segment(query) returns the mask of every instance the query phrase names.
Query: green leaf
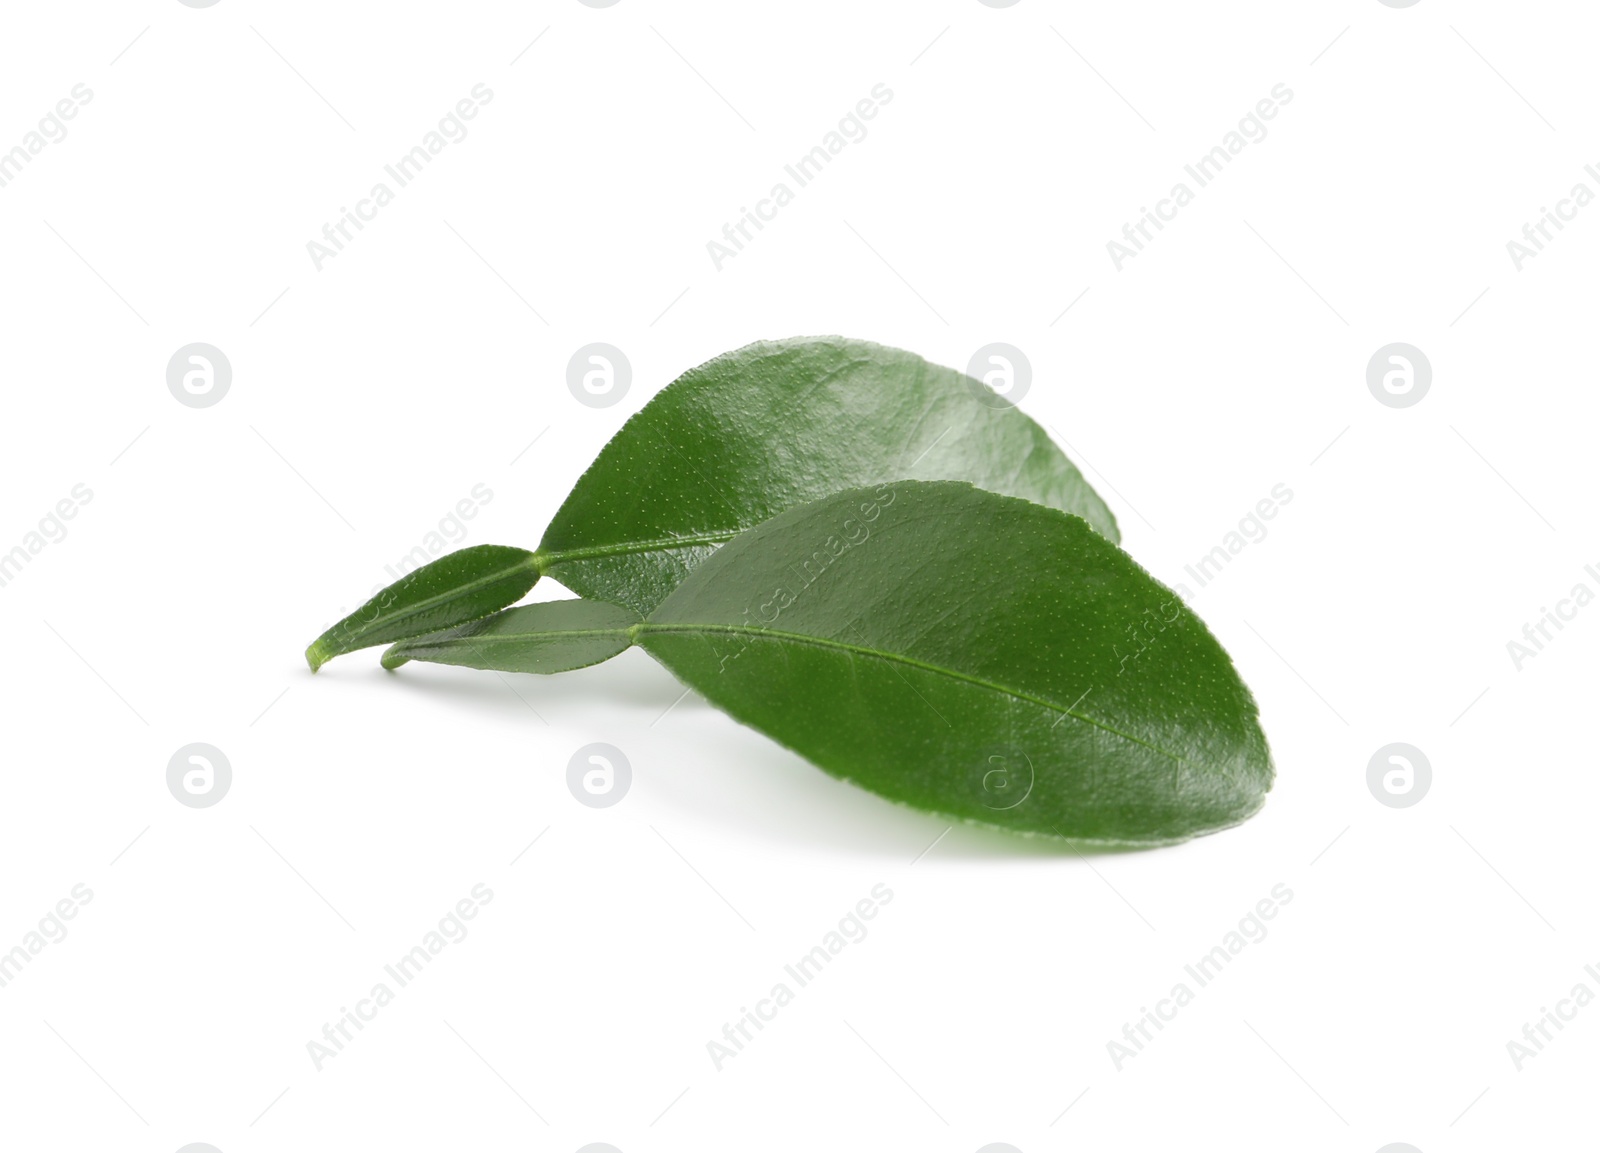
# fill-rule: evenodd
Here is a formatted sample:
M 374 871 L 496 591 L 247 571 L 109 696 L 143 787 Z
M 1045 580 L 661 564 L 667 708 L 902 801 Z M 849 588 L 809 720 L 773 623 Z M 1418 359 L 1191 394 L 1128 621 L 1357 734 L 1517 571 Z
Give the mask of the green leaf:
M 572 600 L 539 603 L 510 609 L 464 625 L 399 642 L 385 652 L 381 665 L 392 670 L 412 659 L 486 669 L 547 674 L 581 668 L 608 659 L 633 645 L 633 629 L 641 620 L 632 610 L 598 601 Z
M 480 618 L 517 601 L 532 588 L 539 575 L 534 554 L 523 549 L 496 545 L 479 545 L 456 551 L 419 568 L 378 593 L 363 606 L 330 628 L 308 647 L 304 655 L 313 672 L 332 657 L 369 646 L 387 643 Z
M 1274 775 L 1253 699 L 1218 642 L 1178 598 L 1078 518 L 959 484 L 902 482 L 873 491 L 842 493 L 794 510 L 744 534 L 701 565 L 638 631 L 639 643 L 706 699 L 833 773 L 895 800 L 965 820 L 1086 841 L 1117 843 L 1169 843 L 1238 823 L 1259 809 Z
M 839 776 L 896 801 L 958 819 L 1082 842 L 1125 845 L 1168 844 L 1239 823 L 1260 808 L 1274 775 L 1254 700 L 1217 641 L 1177 597 L 1077 517 L 959 483 L 905 482 L 827 496 L 746 532 L 701 564 L 642 624 L 620 609 L 602 646 L 621 650 L 629 636 L 712 703 Z M 534 672 L 527 655 L 570 640 L 530 636 L 452 663 Z M 445 639 L 396 646 L 409 656 L 459 655 Z M 502 614 L 498 636 L 546 622 Z
M 1080 515 L 1112 541 L 1119 539 L 1112 513 L 1042 428 L 1019 410 L 1003 405 L 979 382 L 905 351 L 844 338 L 802 338 L 749 345 L 694 368 L 666 387 L 622 427 L 583 475 L 549 525 L 539 549 L 541 570 L 584 596 L 622 604 L 647 614 L 723 542 L 785 510 L 839 491 L 907 478 L 959 480 Z

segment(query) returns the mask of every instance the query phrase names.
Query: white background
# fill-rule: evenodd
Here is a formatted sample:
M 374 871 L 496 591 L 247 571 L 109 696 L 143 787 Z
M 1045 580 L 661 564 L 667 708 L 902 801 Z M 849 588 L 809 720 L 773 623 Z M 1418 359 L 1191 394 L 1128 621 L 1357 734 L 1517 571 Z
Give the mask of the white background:
M 80 82 L 93 99 L 0 193 L 5 401 L 0 551 L 11 549 L 78 483 L 93 497 L 0 593 L 5 635 L 6 798 L 0 818 L 0 949 L 15 946 L 79 883 L 94 897 L 0 993 L 0 1145 L 37 1150 L 580 1149 L 1017 1149 L 1478 1150 L 1581 1147 L 1600 1047 L 1600 1008 L 1587 1007 L 1518 1072 L 1506 1046 L 1600 962 L 1593 884 L 1595 607 L 1517 669 L 1506 643 L 1591 575 L 1596 209 L 1584 211 L 1518 272 L 1505 246 L 1599 162 L 1592 11 L 1577 3 L 1064 4 L 891 3 L 343 4 L 110 0 L 74 5 L 8 4 L 0 24 L 0 148 L 10 148 Z M 840 783 L 689 696 L 643 653 L 549 680 L 414 666 L 389 676 L 367 651 L 310 676 L 300 653 L 481 483 L 493 493 L 460 542 L 531 546 L 581 470 L 626 418 L 682 370 L 750 340 L 818 332 L 873 338 L 957 367 L 992 340 L 1023 348 L 1035 374 L 1023 408 L 1055 428 L 1122 521 L 1125 547 L 1161 579 L 1183 584 L 1258 696 L 1280 776 L 1263 812 L 1240 828 L 1174 848 L 1086 858 L 921 817 Z M 881 882 L 895 896 L 848 949 L 720 1072 L 705 1045 Z M 495 895 L 458 940 L 318 1072 L 306 1047 L 479 882 Z M 881 82 L 893 101 L 739 256 L 717 271 L 705 246 Z M 1293 102 L 1121 272 L 1105 247 L 1280 82 Z M 481 82 L 493 102 L 320 272 L 305 246 Z M 1280 883 L 1294 898 L 1228 968 L 1119 1071 L 1106 1047 Z M 591 340 L 625 349 L 634 385 L 615 407 L 584 408 L 566 388 L 567 358 Z M 623 750 L 635 779 L 619 805 L 586 809 L 566 789 L 568 758 L 595 740 Z M 193 741 L 225 751 L 234 783 L 214 808 L 185 808 L 166 789 L 167 759 Z M 214 408 L 181 406 L 164 380 L 174 350 L 200 340 L 226 352 L 234 382 Z M 1367 359 L 1394 340 L 1425 351 L 1434 383 L 1414 408 L 1387 408 L 1367 390 Z M 1396 740 L 1425 751 L 1434 783 L 1418 805 L 1386 808 L 1367 789 L 1368 758 Z M 1183 574 L 1279 483 L 1293 501 L 1204 589 Z

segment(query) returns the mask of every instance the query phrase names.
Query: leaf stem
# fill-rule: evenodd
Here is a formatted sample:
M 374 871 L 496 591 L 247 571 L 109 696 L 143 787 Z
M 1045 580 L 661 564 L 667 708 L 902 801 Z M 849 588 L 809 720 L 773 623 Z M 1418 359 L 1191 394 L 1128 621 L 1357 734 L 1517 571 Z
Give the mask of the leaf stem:
M 533 554 L 541 575 L 546 575 L 553 566 L 567 562 L 627 555 L 711 544 L 720 545 L 730 540 L 743 530 L 734 528 L 710 532 L 580 548 L 547 550 L 542 547 Z

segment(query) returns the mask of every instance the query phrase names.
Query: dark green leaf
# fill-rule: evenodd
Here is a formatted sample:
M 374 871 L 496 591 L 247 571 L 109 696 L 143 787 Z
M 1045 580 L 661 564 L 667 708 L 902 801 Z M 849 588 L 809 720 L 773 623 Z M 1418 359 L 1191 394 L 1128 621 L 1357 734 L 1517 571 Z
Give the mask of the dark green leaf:
M 906 478 L 959 480 L 1080 515 L 1112 541 L 1119 539 L 1114 517 L 1077 470 L 1041 427 L 1017 409 L 982 402 L 984 386 L 954 370 L 933 365 L 913 354 L 863 341 L 823 338 L 755 343 L 694 368 L 665 388 L 624 425 L 578 482 L 545 532 L 539 551 L 541 570 L 583 595 L 650 612 L 702 561 L 727 540 L 789 508 L 846 489 Z
M 419 568 L 383 590 L 357 610 L 333 626 L 307 648 L 305 656 L 313 672 L 334 656 L 470 621 L 514 603 L 531 590 L 539 575 L 534 554 L 523 549 L 496 545 L 480 545 L 459 550 Z
M 1274 777 L 1255 702 L 1217 641 L 1180 599 L 1077 517 L 959 484 L 903 482 L 873 490 L 843 493 L 803 506 L 747 532 L 708 559 L 636 631 L 639 643 L 708 700 L 837 775 L 897 801 L 969 821 L 1093 842 L 1165 844 L 1239 823 L 1259 809 Z
M 572 600 L 540 603 L 508 609 L 478 621 L 399 642 L 384 652 L 382 666 L 392 670 L 412 659 L 484 669 L 548 674 L 580 668 L 608 659 L 633 645 L 633 629 L 641 620 L 632 610 L 598 601 Z

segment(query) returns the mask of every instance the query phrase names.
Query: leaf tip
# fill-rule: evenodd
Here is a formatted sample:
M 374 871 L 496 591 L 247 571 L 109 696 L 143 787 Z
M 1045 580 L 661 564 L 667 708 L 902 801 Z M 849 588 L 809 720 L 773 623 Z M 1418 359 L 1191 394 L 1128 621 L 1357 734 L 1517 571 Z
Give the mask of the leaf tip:
M 392 671 L 409 662 L 410 657 L 402 652 L 402 645 L 397 643 L 385 650 L 380 659 L 381 666 L 386 670 Z
M 320 667 L 337 654 L 331 648 L 327 643 L 326 636 L 317 639 L 306 649 L 304 655 L 312 673 L 316 673 Z

